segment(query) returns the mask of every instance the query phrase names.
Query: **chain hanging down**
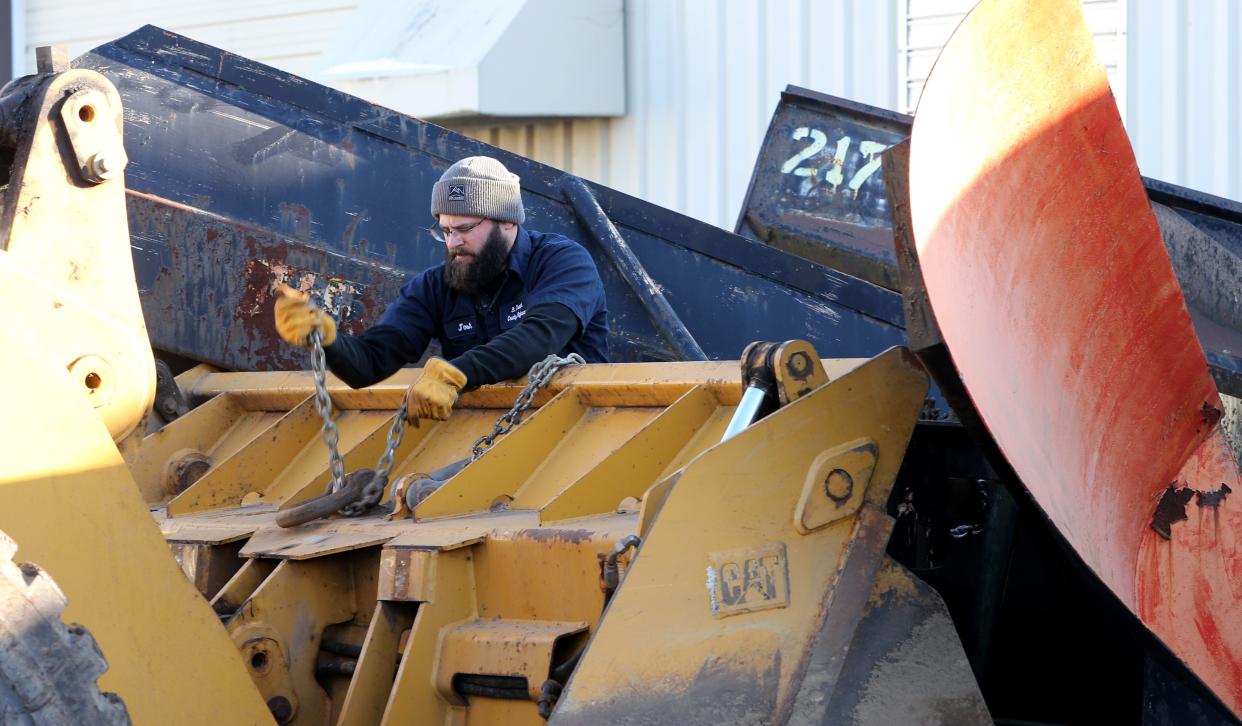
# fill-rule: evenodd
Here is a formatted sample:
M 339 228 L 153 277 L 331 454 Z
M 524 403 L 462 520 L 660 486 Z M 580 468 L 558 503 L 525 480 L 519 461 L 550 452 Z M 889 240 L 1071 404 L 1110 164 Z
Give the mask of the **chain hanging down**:
M 339 451 L 339 431 L 332 417 L 333 405 L 326 384 L 327 371 L 326 358 L 319 330 L 315 330 L 310 333 L 312 374 L 315 390 L 315 401 L 317 410 L 322 420 L 322 435 L 329 452 L 330 481 L 324 492 L 328 494 L 340 491 L 345 485 L 344 465 L 343 458 Z M 364 486 L 359 498 L 341 508 L 339 512 L 346 516 L 358 516 L 381 500 L 390 473 L 394 463 L 394 456 L 403 439 L 406 414 L 404 398 L 388 433 L 386 448 L 380 458 L 371 478 Z

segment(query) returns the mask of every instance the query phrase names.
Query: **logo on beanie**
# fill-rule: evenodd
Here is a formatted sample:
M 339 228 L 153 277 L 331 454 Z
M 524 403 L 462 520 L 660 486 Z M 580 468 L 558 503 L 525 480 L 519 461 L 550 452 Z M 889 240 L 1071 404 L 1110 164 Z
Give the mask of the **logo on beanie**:
M 464 185 L 456 184 L 449 185 L 447 199 L 449 201 L 465 201 Z

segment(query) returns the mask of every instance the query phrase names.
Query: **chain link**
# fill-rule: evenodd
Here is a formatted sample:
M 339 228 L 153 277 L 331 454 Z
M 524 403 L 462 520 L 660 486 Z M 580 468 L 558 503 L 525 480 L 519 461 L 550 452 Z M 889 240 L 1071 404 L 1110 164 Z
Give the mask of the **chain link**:
M 492 431 L 476 440 L 472 448 L 471 461 L 477 460 L 486 450 L 492 446 L 497 438 L 506 434 L 515 426 L 521 422 L 521 417 L 532 404 L 535 396 L 562 369 L 572 365 L 585 364 L 585 360 L 576 352 L 564 358 L 552 354 L 533 365 L 528 374 L 528 382 L 518 395 L 512 408 L 497 420 Z
M 344 475 L 344 462 L 339 450 L 339 430 L 332 416 L 333 404 L 328 392 L 326 382 L 327 369 L 325 352 L 321 342 L 321 332 L 316 328 L 310 334 L 309 339 L 312 345 L 311 352 L 311 363 L 315 392 L 315 404 L 322 421 L 321 433 L 329 452 L 331 478 L 325 493 L 333 493 L 341 488 Z

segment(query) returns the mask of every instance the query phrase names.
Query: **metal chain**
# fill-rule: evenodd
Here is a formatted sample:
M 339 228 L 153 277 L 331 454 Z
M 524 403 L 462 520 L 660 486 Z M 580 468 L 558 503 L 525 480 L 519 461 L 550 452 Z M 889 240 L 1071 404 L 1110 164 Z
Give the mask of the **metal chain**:
M 539 391 L 543 389 L 560 370 L 571 365 L 585 364 L 585 360 L 577 353 L 562 358 L 553 354 L 533 365 L 528 374 L 528 381 L 517 397 L 512 408 L 496 420 L 491 433 L 481 437 L 473 444 L 471 461 L 476 460 L 501 437 L 518 424 Z M 322 420 L 322 435 L 329 452 L 331 479 L 324 493 L 338 492 L 343 485 L 344 463 L 339 450 L 339 430 L 332 417 L 333 405 L 326 386 L 327 366 L 320 331 L 314 329 L 309 336 L 316 408 Z M 407 409 L 404 399 L 388 432 L 386 447 L 378 462 L 374 476 L 364 487 L 359 499 L 341 508 L 340 513 L 346 516 L 358 516 L 380 501 L 393 466 L 395 452 L 403 440 Z
M 497 438 L 506 434 L 521 421 L 522 414 L 532 405 L 535 395 L 550 382 L 553 377 L 562 369 L 572 365 L 585 364 L 585 360 L 575 352 L 564 358 L 552 354 L 532 366 L 528 374 L 528 382 L 518 395 L 512 408 L 497 420 L 492 431 L 476 440 L 473 446 L 471 461 L 477 460 L 486 450 L 492 446 Z
M 320 332 L 316 329 L 310 334 L 312 371 L 315 388 L 316 407 L 323 421 L 322 428 L 323 439 L 329 450 L 331 479 L 324 493 L 338 492 L 343 485 L 344 471 L 344 462 L 339 450 L 339 431 L 332 417 L 333 405 L 326 386 L 327 365 Z M 388 476 L 394 464 L 394 456 L 403 439 L 407 408 L 403 399 L 388 433 L 386 447 L 378 462 L 374 475 L 364 487 L 360 498 L 338 510 L 345 516 L 359 516 L 382 499 Z
M 403 439 L 407 415 L 407 405 L 404 397 L 388 432 L 386 448 L 379 460 L 376 469 L 376 480 L 387 479 L 394 464 L 394 455 L 396 450 L 400 445 Z
M 321 341 L 321 332 L 316 328 L 310 334 L 309 339 L 311 343 L 311 363 L 315 392 L 315 404 L 323 423 L 321 430 L 324 441 L 329 450 L 331 478 L 325 493 L 337 491 L 341 488 L 344 475 L 344 462 L 339 450 L 339 430 L 332 417 L 333 405 L 327 389 L 326 380 L 327 370 L 325 353 Z

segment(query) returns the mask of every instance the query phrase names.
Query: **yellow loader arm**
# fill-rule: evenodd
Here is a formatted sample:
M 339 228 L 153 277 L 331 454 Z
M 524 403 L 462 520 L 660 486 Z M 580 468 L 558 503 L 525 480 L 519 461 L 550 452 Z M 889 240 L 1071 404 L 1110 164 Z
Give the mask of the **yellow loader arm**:
M 11 162 L 0 217 L 0 304 L 8 313 L 0 331 L 0 397 L 7 411 L 0 424 L 0 528 L 16 545 L 17 561 L 36 563 L 67 597 L 64 620 L 80 622 L 97 640 L 108 667 L 98 685 L 117 694 L 138 723 L 269 723 L 271 717 L 216 616 L 182 575 L 139 493 L 115 443 L 137 432 L 155 394 L 155 373 L 131 263 L 123 184 L 122 107 L 114 86 L 97 72 L 57 68 L 41 54 L 40 73 L 11 83 L 0 103 L 0 150 Z M 41 694 L 26 700 L 15 717 L 45 719 L 69 694 L 43 676 L 78 665 L 45 652 L 32 639 L 43 623 L 5 597 L 0 608 L 0 676 Z M 62 720 L 81 723 L 100 722 L 69 704 Z M 85 677 L 88 683 L 99 673 L 94 663 Z M 36 664 L 23 671 L 13 664 L 19 662 Z

